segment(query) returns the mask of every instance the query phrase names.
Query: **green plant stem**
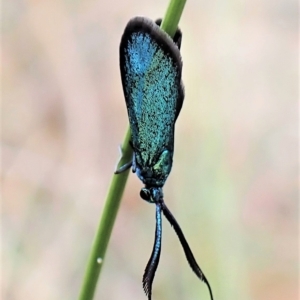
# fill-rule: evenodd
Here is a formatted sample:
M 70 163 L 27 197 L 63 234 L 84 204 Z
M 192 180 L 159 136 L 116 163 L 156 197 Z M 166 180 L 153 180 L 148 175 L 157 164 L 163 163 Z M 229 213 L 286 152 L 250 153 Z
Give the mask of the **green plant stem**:
M 92 246 L 81 288 L 78 300 L 92 300 L 96 289 L 97 283 L 103 264 L 107 247 L 118 210 L 128 177 L 129 170 L 117 175 L 114 174 L 111 181 L 106 199 L 105 204 L 98 228 Z M 186 0 L 171 0 L 162 23 L 161 28 L 171 36 L 175 34 Z M 117 169 L 132 159 L 132 150 L 129 144 L 130 138 L 131 137 L 130 128 L 128 128 L 122 145 L 122 156 L 118 164 Z
M 172 37 L 175 35 L 179 22 L 181 16 L 186 2 L 186 0 L 170 0 L 166 13 L 162 21 L 161 28 Z
M 92 300 L 94 295 L 99 275 L 102 268 L 106 250 L 118 210 L 128 177 L 129 169 L 119 174 L 114 174 L 112 178 L 106 199 L 99 225 L 93 242 L 84 277 L 79 297 L 80 300 Z M 123 142 L 122 155 L 117 167 L 118 168 L 128 162 L 132 159 L 132 150 L 129 144 L 130 138 L 130 130 L 128 129 Z

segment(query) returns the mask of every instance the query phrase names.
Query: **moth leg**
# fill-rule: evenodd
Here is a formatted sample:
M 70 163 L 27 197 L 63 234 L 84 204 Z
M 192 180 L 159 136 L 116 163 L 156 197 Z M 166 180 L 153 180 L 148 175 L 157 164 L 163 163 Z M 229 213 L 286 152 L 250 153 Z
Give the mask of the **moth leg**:
M 136 159 L 135 152 L 133 152 L 132 167 L 132 172 L 135 173 L 136 171 Z
M 130 161 L 127 163 L 126 163 L 119 168 L 120 169 L 115 170 L 114 174 L 119 174 L 129 169 L 132 165 L 132 160 Z
M 133 165 L 133 160 L 135 159 L 132 159 L 132 160 L 126 163 L 119 168 L 118 167 L 118 170 L 116 166 L 114 174 L 119 174 L 127 170 Z M 119 162 L 116 164 L 118 165 L 123 156 L 123 151 L 121 145 L 119 145 L 119 149 L 120 155 Z M 134 155 L 133 156 L 134 158 Z

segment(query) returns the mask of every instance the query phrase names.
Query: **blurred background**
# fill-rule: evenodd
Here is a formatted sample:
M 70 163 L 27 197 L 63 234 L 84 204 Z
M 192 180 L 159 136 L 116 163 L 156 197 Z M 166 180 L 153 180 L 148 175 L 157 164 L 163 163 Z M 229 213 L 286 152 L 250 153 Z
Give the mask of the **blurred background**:
M 296 0 L 209 1 L 189 0 L 186 4 L 180 23 L 183 34 L 182 52 L 183 60 L 183 77 L 186 93 L 184 105 L 177 122 L 173 170 L 165 186 L 165 201 L 178 220 L 200 265 L 210 282 L 216 299 L 295 300 L 299 297 L 298 121 L 298 4 Z M 108 186 L 119 157 L 118 146 L 122 142 L 128 123 L 118 64 L 118 47 L 123 30 L 131 16 L 142 15 L 155 19 L 164 15 L 169 0 L 144 1 L 140 0 L 116 1 L 7 0 L 3 2 L 2 39 L 2 197 L 2 300 L 30 299 L 34 300 L 77 299 L 91 244 L 100 218 Z M 155 225 L 155 208 L 139 198 L 141 183 L 134 174 L 130 176 L 112 236 L 95 298 L 104 300 L 145 299 L 141 279 L 153 245 Z M 191 272 L 175 233 L 164 219 L 162 254 L 153 288 L 154 299 L 209 299 L 207 288 Z

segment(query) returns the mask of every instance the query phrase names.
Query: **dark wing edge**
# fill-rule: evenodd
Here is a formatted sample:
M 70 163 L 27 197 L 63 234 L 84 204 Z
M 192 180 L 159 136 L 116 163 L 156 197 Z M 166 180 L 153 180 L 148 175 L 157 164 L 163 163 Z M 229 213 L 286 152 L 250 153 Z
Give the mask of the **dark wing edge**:
M 175 43 L 179 50 L 180 50 L 181 46 L 182 36 L 182 32 L 180 28 L 178 27 L 175 34 L 173 38 L 173 42 Z M 160 27 L 162 22 L 162 21 L 161 17 L 154 22 Z
M 180 112 L 182 107 L 185 94 L 184 93 L 184 85 L 182 79 L 181 81 L 179 91 L 179 95 L 177 103 L 176 110 L 175 120 L 176 120 Z M 182 39 L 182 32 L 180 28 L 178 27 L 173 38 L 173 42 L 175 43 L 180 51 Z M 162 21 L 161 17 L 154 22 L 159 26 L 161 26 Z

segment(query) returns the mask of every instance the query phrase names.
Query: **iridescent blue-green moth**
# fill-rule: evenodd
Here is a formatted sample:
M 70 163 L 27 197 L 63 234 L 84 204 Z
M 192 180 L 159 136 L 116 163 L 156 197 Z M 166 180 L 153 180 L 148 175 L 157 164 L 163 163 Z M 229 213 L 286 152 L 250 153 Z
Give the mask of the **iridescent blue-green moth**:
M 135 17 L 129 21 L 123 34 L 120 45 L 120 66 L 123 89 L 129 118 L 131 133 L 131 144 L 133 151 L 133 160 L 115 172 L 119 173 L 132 166 L 132 171 L 136 173 L 145 186 L 140 193 L 141 198 L 156 205 L 156 226 L 154 246 L 143 277 L 143 286 L 148 299 L 151 300 L 152 284 L 159 261 L 161 248 L 162 225 L 161 212 L 165 215 L 178 236 L 184 250 L 188 263 L 196 275 L 207 284 L 212 300 L 213 298 L 211 288 L 208 281 L 198 265 L 179 225 L 174 217 L 167 207 L 163 199 L 163 187 L 172 167 L 174 144 L 174 127 L 183 103 L 184 95 L 183 85 L 181 80 L 182 64 L 180 49 L 182 35 L 179 28 L 172 40 L 160 27 L 161 19 L 156 22 L 143 17 Z

